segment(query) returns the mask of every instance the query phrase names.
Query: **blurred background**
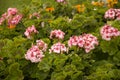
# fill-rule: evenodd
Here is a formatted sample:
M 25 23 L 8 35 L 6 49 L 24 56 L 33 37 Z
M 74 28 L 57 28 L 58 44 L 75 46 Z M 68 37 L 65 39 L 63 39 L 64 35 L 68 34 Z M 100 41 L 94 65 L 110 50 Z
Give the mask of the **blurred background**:
M 0 0 L 0 14 L 4 13 L 7 9 L 9 7 L 15 7 L 21 9 L 19 8 L 23 8 L 23 5 L 27 4 L 28 6 L 29 4 L 31 1 L 32 0 Z

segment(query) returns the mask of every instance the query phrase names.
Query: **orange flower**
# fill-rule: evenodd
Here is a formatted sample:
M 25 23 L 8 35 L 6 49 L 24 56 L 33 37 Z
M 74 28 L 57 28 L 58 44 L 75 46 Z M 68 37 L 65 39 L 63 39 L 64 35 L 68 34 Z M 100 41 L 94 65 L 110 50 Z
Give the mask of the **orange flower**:
M 102 2 L 94 2 L 93 0 L 92 5 L 97 6 L 103 6 L 105 4 Z
M 107 0 L 108 3 L 110 3 L 114 0 Z
M 114 5 L 118 3 L 118 0 L 107 0 L 107 5 L 109 8 L 114 7 Z
M 84 4 L 80 4 L 82 5 L 76 5 L 75 7 L 79 13 L 82 12 L 84 12 L 85 8 Z
M 16 25 L 13 25 L 11 24 L 7 27 L 11 29 L 12 29 L 16 27 Z
M 104 2 L 99 2 L 99 6 L 103 6 L 104 4 Z
M 48 7 L 50 8 L 46 8 L 46 11 L 50 12 L 54 11 L 54 8 L 52 7 Z
M 92 5 L 97 6 L 100 4 L 98 2 L 94 2 L 93 0 Z

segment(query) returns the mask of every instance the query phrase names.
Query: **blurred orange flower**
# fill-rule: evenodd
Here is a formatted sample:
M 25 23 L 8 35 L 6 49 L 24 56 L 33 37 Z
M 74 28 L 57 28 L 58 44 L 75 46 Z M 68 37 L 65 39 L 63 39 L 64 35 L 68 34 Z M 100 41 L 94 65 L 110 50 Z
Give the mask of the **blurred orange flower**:
M 12 29 L 16 27 L 16 25 L 13 25 L 11 24 L 7 27 L 11 29 Z
M 104 2 L 94 2 L 93 0 L 92 5 L 97 6 L 103 6 L 104 4 Z
M 50 12 L 54 11 L 54 8 L 52 7 L 48 7 L 50 8 L 46 8 L 46 11 Z
M 110 8 L 114 7 L 114 5 L 118 3 L 118 0 L 107 0 L 107 6 Z
M 79 13 L 82 12 L 86 11 L 85 10 L 85 5 L 83 4 L 79 5 L 76 5 L 75 7 Z

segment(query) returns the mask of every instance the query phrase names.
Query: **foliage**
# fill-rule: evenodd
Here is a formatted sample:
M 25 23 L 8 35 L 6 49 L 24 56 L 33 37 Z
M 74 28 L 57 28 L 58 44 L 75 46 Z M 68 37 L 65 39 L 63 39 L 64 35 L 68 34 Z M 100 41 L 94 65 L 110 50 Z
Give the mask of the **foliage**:
M 21 11 L 23 15 L 23 17 L 22 21 L 17 24 L 15 28 L 9 29 L 5 24 L 1 25 L 0 26 L 0 80 L 119 80 L 120 78 L 120 36 L 114 37 L 109 41 L 102 39 L 100 32 L 101 27 L 105 25 L 106 24 L 108 24 L 120 30 L 120 21 L 118 20 L 108 20 L 104 18 L 105 10 L 106 12 L 109 8 L 106 6 L 98 6 L 92 5 L 90 0 L 84 0 L 86 1 L 80 0 L 64 0 L 67 2 L 63 3 L 60 3 L 54 0 L 32 0 L 30 4 L 31 5 L 25 5 L 23 9 Z M 71 38 L 69 37 L 83 35 L 86 34 L 91 34 L 97 37 L 98 39 L 99 45 L 97 46 L 92 50 L 88 53 L 86 53 L 83 49 L 76 46 L 69 47 L 68 44 L 68 40 Z M 43 52 L 44 56 L 41 61 L 37 63 L 33 63 L 28 60 L 25 59 L 25 55 L 27 51 L 27 50 L 31 48 L 31 46 L 36 45 L 36 40 L 42 40 L 46 43 L 48 48 L 47 51 Z M 58 42 L 64 43 L 67 48 L 66 52 L 55 53 L 55 52 L 50 53 L 49 50 L 53 44 L 55 44 Z M 24 34 L 25 30 L 33 24 L 38 32 L 37 34 L 31 34 L 32 38 L 31 39 L 27 39 L 27 38 Z M 50 35 L 52 30 L 60 30 L 64 32 L 65 34 L 64 39 L 58 39 L 54 36 L 51 40 Z M 74 6 L 82 5 L 84 4 L 84 11 L 80 12 L 77 10 L 79 9 Z M 115 5 L 115 9 L 119 7 L 119 3 Z M 48 8 L 53 10 L 45 10 L 48 9 Z

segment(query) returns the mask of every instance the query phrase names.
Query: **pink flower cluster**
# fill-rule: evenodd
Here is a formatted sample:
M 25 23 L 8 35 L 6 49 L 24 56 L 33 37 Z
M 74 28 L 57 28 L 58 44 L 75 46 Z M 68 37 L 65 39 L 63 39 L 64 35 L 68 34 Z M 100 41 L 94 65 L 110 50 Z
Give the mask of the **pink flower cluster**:
M 27 38 L 30 39 L 31 39 L 32 34 L 37 33 L 38 33 L 38 32 L 33 24 L 30 28 L 29 26 L 24 33 Z
M 64 0 L 55 0 L 60 3 L 60 2 L 64 2 Z
M 80 36 L 74 36 L 70 37 L 70 39 L 68 41 L 68 46 L 70 47 L 74 46 L 78 46 L 80 48 L 84 48 L 86 53 L 87 53 L 94 49 L 96 44 L 97 45 L 98 45 L 98 41 L 96 37 L 91 34 L 84 34 Z
M 107 40 L 107 41 L 111 40 L 111 38 L 118 36 L 120 36 L 120 31 L 117 29 L 108 25 L 105 25 L 101 28 L 100 33 L 102 37 L 102 39 Z
M 38 44 L 36 44 L 41 50 L 45 52 L 47 49 L 47 45 L 44 41 L 40 40 L 36 40 L 36 43 Z
M 120 9 L 114 9 L 112 8 L 108 10 L 105 12 L 104 18 L 107 19 L 116 19 L 120 20 Z
M 15 8 L 8 8 L 7 12 L 3 14 L 1 18 L 0 19 L 0 25 L 2 25 L 2 23 L 6 20 L 8 22 L 8 26 L 11 25 L 17 25 L 20 21 L 22 19 L 22 15 L 20 14 L 19 13 L 17 9 Z
M 50 48 L 49 51 L 51 54 L 52 52 L 57 53 L 67 52 L 67 47 L 66 49 L 65 44 L 63 44 L 59 42 L 51 46 L 51 50 Z
M 41 61 L 44 56 L 42 51 L 38 48 L 40 47 L 33 45 L 35 46 L 33 46 L 29 49 L 25 55 L 25 59 L 32 61 L 30 62 L 35 62 L 36 63 Z
M 30 62 L 35 62 L 36 63 L 42 60 L 43 56 L 44 58 L 43 51 L 44 53 L 47 49 L 47 45 L 44 41 L 40 40 L 36 40 L 36 45 L 34 45 L 29 49 L 25 55 L 25 59 L 32 61 Z
M 17 25 L 21 19 L 22 17 L 22 15 L 18 15 L 14 16 L 12 19 L 8 19 L 8 24 L 11 25 L 9 24 L 16 25 Z
M 65 34 L 63 31 L 59 30 L 53 30 L 52 32 L 51 30 L 50 37 L 52 39 L 54 38 L 63 39 Z
M 7 12 L 9 16 L 12 15 L 16 15 L 18 12 L 19 11 L 15 8 L 8 8 Z

